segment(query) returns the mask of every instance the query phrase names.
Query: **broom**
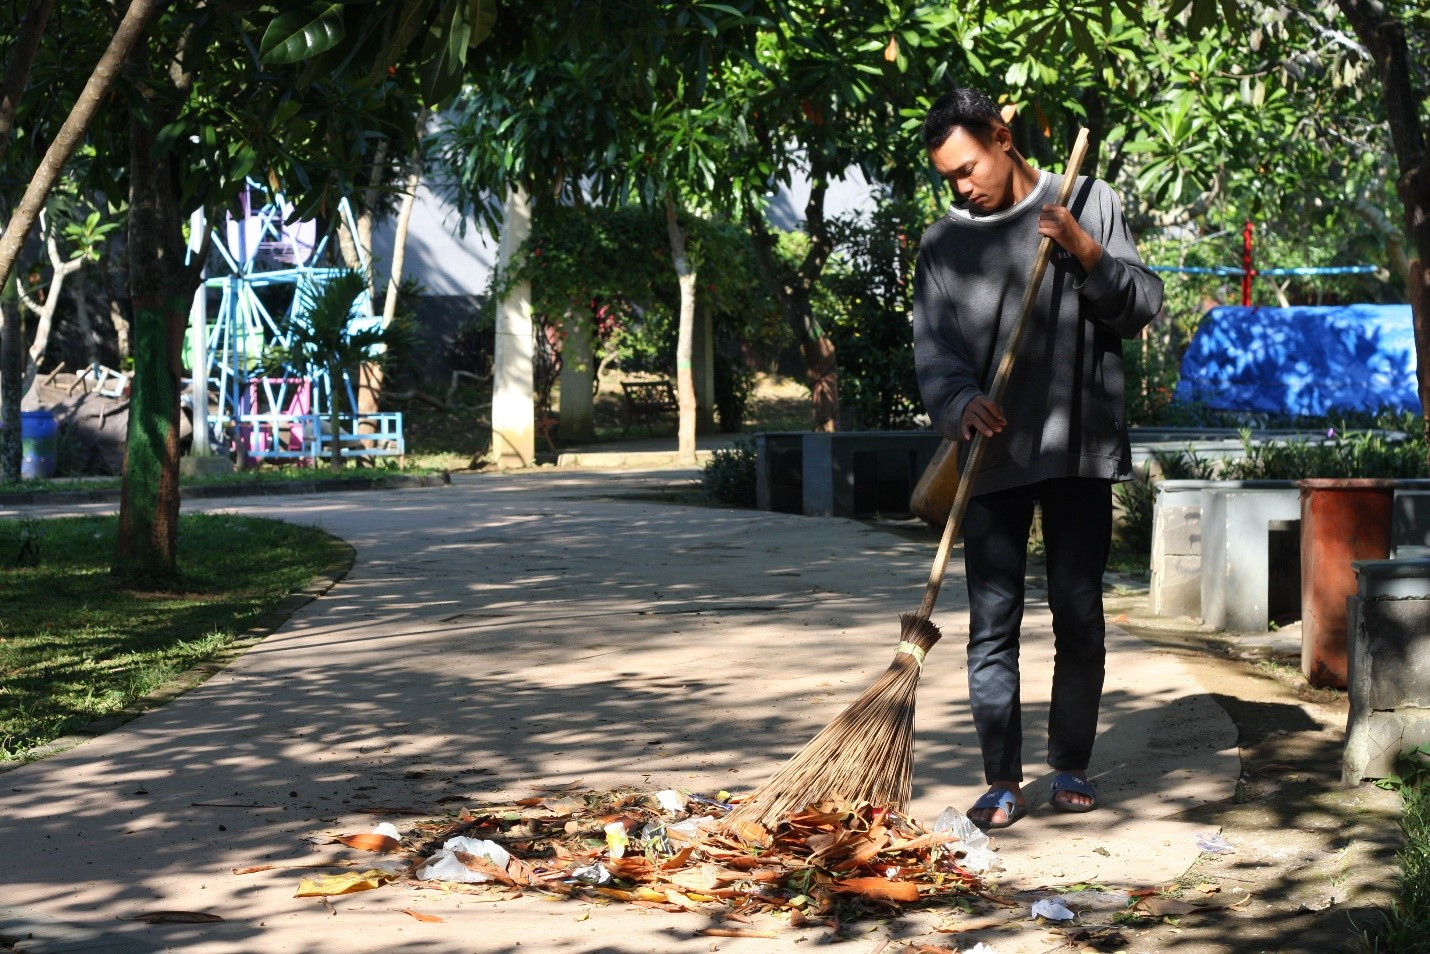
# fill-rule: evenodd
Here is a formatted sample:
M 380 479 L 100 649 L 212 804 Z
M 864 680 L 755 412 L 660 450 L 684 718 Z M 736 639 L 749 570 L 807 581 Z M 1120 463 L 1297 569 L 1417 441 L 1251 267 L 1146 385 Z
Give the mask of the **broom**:
M 986 438 L 976 430 L 920 606 L 915 613 L 902 614 L 900 638 L 893 661 L 882 675 L 833 722 L 808 743 L 772 777 L 725 816 L 720 827 L 736 835 L 751 822 L 768 829 L 807 806 L 829 801 L 843 804 L 864 803 L 902 811 L 911 795 L 913 726 L 916 693 L 925 654 L 942 636 L 930 619 L 945 574 L 953 540 L 958 535 L 985 452 Z M 1042 237 L 1018 319 L 1012 329 L 988 396 L 1001 406 L 1013 364 L 1047 267 L 1053 239 Z M 1086 152 L 1088 130 L 1079 130 L 1056 203 L 1066 206 Z

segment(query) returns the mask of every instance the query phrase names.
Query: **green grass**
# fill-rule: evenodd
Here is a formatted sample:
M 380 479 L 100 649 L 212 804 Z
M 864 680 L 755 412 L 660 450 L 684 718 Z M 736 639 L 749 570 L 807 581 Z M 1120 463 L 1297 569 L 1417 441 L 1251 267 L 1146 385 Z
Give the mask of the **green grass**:
M 0 719 L 0 761 L 21 758 L 25 751 L 122 708 L 198 662 L 212 656 L 285 595 L 308 584 L 312 577 L 344 552 L 342 543 L 320 530 L 266 519 L 193 513 L 181 517 L 179 553 L 182 575 L 171 590 L 157 591 L 129 589 L 109 574 L 109 563 L 116 546 L 116 517 L 59 518 L 41 521 L 0 520 Z M 16 566 L 24 532 L 39 532 L 39 565 Z
M 1396 857 L 1401 868 L 1398 883 L 1399 897 L 1392 906 L 1384 929 L 1369 945 L 1374 951 L 1389 954 L 1427 954 L 1430 950 L 1430 771 L 1425 762 L 1430 756 L 1430 746 L 1424 746 L 1410 757 L 1418 759 L 1407 766 L 1400 789 L 1403 804 L 1401 826 L 1407 841 Z
M 377 458 L 371 466 L 348 466 L 338 473 L 332 472 L 325 463 L 315 467 L 265 465 L 246 471 L 181 477 L 181 487 L 240 486 L 321 480 L 365 481 L 386 476 L 436 474 L 453 468 L 429 456 L 417 457 L 409 454 L 405 466 L 399 467 L 395 459 Z M 0 482 L 0 493 L 33 493 L 92 492 L 106 490 L 119 490 L 122 478 L 115 476 L 104 477 L 62 478 L 13 482 Z M 459 466 L 466 466 L 465 458 Z

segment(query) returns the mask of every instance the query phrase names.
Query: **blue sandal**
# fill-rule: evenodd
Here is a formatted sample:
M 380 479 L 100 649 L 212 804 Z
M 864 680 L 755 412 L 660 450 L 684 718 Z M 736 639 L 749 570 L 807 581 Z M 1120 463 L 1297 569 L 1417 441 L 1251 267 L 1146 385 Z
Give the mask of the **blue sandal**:
M 1026 805 L 1019 804 L 1013 791 L 1003 787 L 999 787 L 990 790 L 978 799 L 970 809 L 969 814 L 975 811 L 983 810 L 1004 811 L 1005 821 L 996 824 L 990 820 L 969 819 L 975 826 L 984 831 L 1007 828 L 1026 815 Z
M 1096 790 L 1091 783 L 1068 772 L 1057 772 L 1051 784 L 1051 804 L 1058 810 L 1071 813 L 1086 813 L 1098 807 L 1099 801 Z M 1058 799 L 1057 795 L 1061 790 L 1084 796 L 1092 800 L 1089 804 L 1077 804 Z

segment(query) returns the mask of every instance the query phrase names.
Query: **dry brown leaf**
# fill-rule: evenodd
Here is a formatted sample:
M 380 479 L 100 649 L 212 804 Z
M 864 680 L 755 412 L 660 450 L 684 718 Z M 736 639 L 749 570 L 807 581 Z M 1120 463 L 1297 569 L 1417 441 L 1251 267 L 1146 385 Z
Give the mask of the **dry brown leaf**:
M 466 867 L 472 871 L 484 874 L 505 885 L 515 885 L 518 883 L 504 869 L 497 866 L 485 857 L 474 855 L 460 851 L 453 851 L 453 855 Z
M 269 864 L 259 865 L 232 869 L 232 873 L 236 875 L 242 875 L 260 872 L 277 868 L 277 865 Z
M 662 875 L 663 879 L 670 882 L 678 887 L 688 890 L 707 892 L 716 888 L 720 883 L 716 866 L 706 863 L 697 868 L 674 872 Z
M 833 890 L 843 893 L 853 893 L 864 897 L 901 902 L 913 902 L 919 899 L 918 884 L 906 881 L 893 881 L 876 877 L 846 879 L 834 882 L 831 886 Z
M 514 804 L 520 807 L 535 807 L 543 804 L 543 798 L 538 797 L 530 797 L 517 800 Z
M 687 845 L 669 859 L 664 862 L 660 865 L 661 870 L 672 870 L 683 866 L 694 852 L 694 845 Z
M 393 879 L 394 875 L 388 872 L 373 869 L 367 871 L 328 875 L 301 879 L 298 891 L 294 897 L 320 897 L 347 894 L 359 891 L 374 889 Z
M 187 923 L 191 924 L 224 922 L 224 918 L 220 916 L 203 912 L 181 911 L 156 911 L 142 913 L 122 920 L 140 921 L 153 924 L 168 923 Z
M 402 913 L 406 914 L 421 922 L 428 923 L 445 923 L 445 919 L 439 916 L 420 912 L 410 909 L 402 909 Z
M 624 901 L 633 901 L 656 902 L 668 904 L 665 894 L 652 888 L 641 886 L 631 890 L 612 888 L 602 886 L 594 888 L 595 892 L 601 895 Z
M 770 832 L 762 825 L 753 821 L 739 820 L 732 827 L 733 834 L 741 841 L 750 845 L 763 848 L 769 846 L 771 837 Z
M 1214 910 L 1226 907 L 1222 902 L 1190 902 L 1172 898 L 1152 897 L 1145 897 L 1140 899 L 1131 907 L 1132 911 L 1157 917 L 1176 916 L 1197 912 Z
M 364 833 L 360 834 L 341 836 L 333 840 L 353 848 L 371 852 L 388 853 L 400 850 L 400 841 L 390 836 L 371 833 Z
M 761 939 L 775 939 L 779 937 L 779 933 L 735 929 L 715 928 L 705 928 L 696 933 L 703 936 L 718 937 Z
M 938 926 L 935 930 L 939 933 L 946 933 L 950 934 L 984 930 L 999 927 L 1007 922 L 1003 919 L 984 917 L 969 920 L 953 922 L 946 922 Z

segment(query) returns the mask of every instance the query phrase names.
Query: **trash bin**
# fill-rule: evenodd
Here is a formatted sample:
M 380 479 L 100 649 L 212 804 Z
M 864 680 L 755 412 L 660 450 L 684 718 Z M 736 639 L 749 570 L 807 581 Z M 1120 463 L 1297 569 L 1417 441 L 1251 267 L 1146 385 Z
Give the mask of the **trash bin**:
M 22 442 L 21 479 L 51 478 L 56 470 L 58 448 L 58 431 L 55 419 L 47 409 L 21 412 L 21 438 Z M 0 429 L 6 426 L 0 422 Z
M 1391 479 L 1362 479 L 1310 479 L 1297 482 L 1301 493 L 1302 671 L 1314 687 L 1346 688 L 1347 681 L 1347 600 L 1358 591 L 1353 561 L 1387 559 L 1390 550 L 1392 505 L 1397 482 Z

